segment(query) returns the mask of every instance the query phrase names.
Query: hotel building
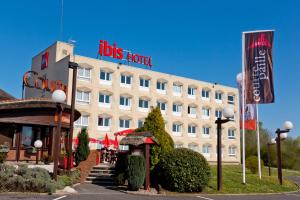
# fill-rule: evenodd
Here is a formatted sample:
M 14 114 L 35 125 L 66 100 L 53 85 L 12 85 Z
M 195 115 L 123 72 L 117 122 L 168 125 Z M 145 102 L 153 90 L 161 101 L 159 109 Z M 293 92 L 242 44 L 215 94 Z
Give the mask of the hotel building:
M 222 116 L 222 109 L 227 106 L 234 108 L 235 116 L 232 122 L 223 124 L 222 135 L 222 150 L 223 162 L 240 164 L 240 140 L 238 98 L 238 92 L 237 88 L 225 86 L 158 72 L 152 70 L 139 68 L 78 55 L 74 54 L 73 45 L 62 42 L 57 42 L 41 52 L 32 59 L 31 70 L 35 71 L 42 77 L 52 80 L 59 80 L 67 86 L 67 104 L 71 103 L 72 77 L 72 69 L 68 68 L 68 61 L 76 62 L 79 66 L 77 75 L 76 108 L 80 111 L 82 116 L 74 123 L 75 127 L 74 138 L 82 127 L 86 127 L 91 138 L 103 139 L 107 132 L 110 139 L 114 139 L 114 133 L 123 130 L 142 126 L 144 121 L 152 107 L 159 106 L 165 122 L 165 129 L 172 137 L 176 147 L 185 147 L 202 153 L 209 162 L 216 162 L 217 158 L 216 150 L 217 138 L 215 121 L 218 116 Z M 38 90 L 32 88 L 26 88 L 26 98 L 39 97 L 49 98 L 52 94 L 48 91 Z M 47 68 L 41 69 L 42 58 L 47 53 L 48 59 Z M 91 148 L 97 148 L 96 144 Z

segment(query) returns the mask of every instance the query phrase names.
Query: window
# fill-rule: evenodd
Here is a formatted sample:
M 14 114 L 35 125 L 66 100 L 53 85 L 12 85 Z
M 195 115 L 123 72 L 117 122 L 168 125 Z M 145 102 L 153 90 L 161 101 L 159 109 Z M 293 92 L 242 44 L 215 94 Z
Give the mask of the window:
M 209 118 L 210 114 L 210 109 L 208 108 L 202 108 L 202 114 L 204 118 Z
M 191 134 L 196 134 L 196 126 L 194 125 L 188 125 L 188 133 Z
M 222 111 L 220 110 L 215 110 L 215 117 L 218 118 L 222 118 Z
M 119 127 L 122 128 L 130 128 L 130 119 L 120 119 L 119 122 Z
M 173 87 L 173 93 L 177 94 L 181 94 L 182 90 L 182 85 L 176 84 L 174 82 Z
M 111 74 L 111 72 L 107 72 L 102 70 L 100 72 L 100 79 L 104 81 L 111 81 L 112 72 Z
M 197 108 L 193 106 L 188 106 L 188 115 L 196 115 L 196 114 L 197 110 L 196 112 Z
M 121 75 L 121 79 L 120 80 L 121 84 L 131 85 L 131 79 L 132 77 L 128 75 Z
M 228 139 L 235 139 L 235 130 L 233 129 L 228 129 Z
M 205 154 L 210 154 L 211 149 L 210 145 L 203 145 L 202 148 L 202 153 Z
M 157 101 L 157 107 L 159 107 L 161 111 L 166 111 L 166 102 Z
M 215 99 L 218 100 L 222 100 L 222 93 L 220 92 L 216 92 L 215 95 Z
M 172 131 L 175 132 L 182 132 L 182 124 L 173 124 Z
M 111 95 L 105 94 L 100 93 L 99 96 L 99 103 L 110 104 L 111 100 Z
M 143 127 L 144 123 L 144 120 L 138 120 L 138 128 L 139 128 Z
M 125 106 L 130 107 L 131 103 L 131 99 L 128 97 L 120 96 L 120 104 L 121 106 Z
M 140 86 L 143 87 L 149 88 L 149 84 L 150 80 L 148 79 L 140 78 Z
M 203 127 L 203 136 L 209 136 L 210 134 L 210 128 L 208 127 Z
M 98 120 L 98 126 L 103 127 L 109 127 L 111 124 L 111 118 L 109 117 L 99 117 Z
M 174 146 L 174 148 L 183 148 L 183 144 L 181 143 L 175 143 Z
M 179 113 L 180 114 L 182 110 L 182 105 L 180 104 L 173 104 L 173 113 Z
M 207 90 L 203 89 L 202 92 L 202 98 L 204 98 L 208 99 L 209 97 L 209 90 Z
M 196 88 L 190 87 L 188 87 L 188 95 L 193 96 L 197 95 L 196 94 Z
M 83 80 L 90 80 L 91 76 L 91 69 L 80 67 L 78 67 L 78 69 L 77 78 Z
M 76 101 L 81 103 L 85 103 L 89 104 L 90 100 L 90 92 L 88 92 L 77 90 L 76 93 Z
M 198 151 L 198 145 L 193 143 L 189 143 L 191 144 L 188 144 L 188 148 L 194 151 Z
M 149 108 L 149 100 L 141 99 L 139 99 L 139 107 L 142 108 Z
M 79 126 L 86 127 L 88 126 L 89 116 L 87 115 L 83 115 L 76 121 L 75 122 L 75 126 Z
M 234 104 L 234 96 L 232 95 L 228 95 L 228 104 Z
M 232 146 L 229 146 L 228 153 L 229 156 L 235 156 L 236 154 L 236 147 Z
M 166 90 L 165 85 L 166 87 L 166 83 L 162 81 L 157 81 L 157 87 L 155 87 L 159 90 Z

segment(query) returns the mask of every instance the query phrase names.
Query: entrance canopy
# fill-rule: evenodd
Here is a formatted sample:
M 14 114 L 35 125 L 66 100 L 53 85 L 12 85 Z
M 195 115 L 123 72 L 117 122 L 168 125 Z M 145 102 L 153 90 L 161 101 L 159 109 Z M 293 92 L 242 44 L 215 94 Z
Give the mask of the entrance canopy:
M 150 131 L 146 131 L 144 132 L 134 132 L 129 134 L 120 141 L 120 144 L 123 145 L 129 145 L 138 146 L 144 144 L 157 144 L 157 140 L 156 139 Z

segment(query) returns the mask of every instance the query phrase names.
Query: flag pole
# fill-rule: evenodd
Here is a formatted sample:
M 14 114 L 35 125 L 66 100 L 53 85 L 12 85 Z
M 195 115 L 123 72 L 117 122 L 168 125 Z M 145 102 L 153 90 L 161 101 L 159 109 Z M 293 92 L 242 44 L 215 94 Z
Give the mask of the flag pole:
M 256 104 L 256 122 L 257 128 L 256 126 L 257 134 L 257 147 L 258 163 L 258 173 L 260 180 L 261 178 L 261 163 L 260 148 L 260 137 L 259 122 L 258 104 Z
M 242 78 L 243 76 L 242 83 L 242 165 L 243 163 L 242 167 L 243 181 L 242 179 L 243 184 L 246 184 L 245 163 L 245 67 L 244 60 L 245 42 L 245 35 L 243 32 L 242 37 Z

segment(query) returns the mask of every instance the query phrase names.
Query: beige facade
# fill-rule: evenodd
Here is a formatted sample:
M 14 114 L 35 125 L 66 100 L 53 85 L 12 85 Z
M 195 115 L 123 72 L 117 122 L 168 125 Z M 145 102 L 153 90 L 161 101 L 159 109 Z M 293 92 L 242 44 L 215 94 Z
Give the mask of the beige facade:
M 168 133 L 172 136 L 176 147 L 185 147 L 193 149 L 201 153 L 211 162 L 216 162 L 216 143 L 217 139 L 216 134 L 216 126 L 214 122 L 217 116 L 224 107 L 229 106 L 234 107 L 235 115 L 234 121 L 224 124 L 222 132 L 223 152 L 223 161 L 230 163 L 240 163 L 240 137 L 239 124 L 238 93 L 236 88 L 186 78 L 125 65 L 91 58 L 73 54 L 73 46 L 69 44 L 61 42 L 57 42 L 33 58 L 32 65 L 32 70 L 37 71 L 41 75 L 46 75 L 48 79 L 56 80 L 59 79 L 68 85 L 68 103 L 70 103 L 70 97 L 72 78 L 72 70 L 67 68 L 66 64 L 68 60 L 78 63 L 80 67 L 78 71 L 77 82 L 76 107 L 82 114 L 82 118 L 75 123 L 75 129 L 77 133 L 82 126 L 87 126 L 90 137 L 98 139 L 104 138 L 105 134 L 108 133 L 110 139 L 114 139 L 113 133 L 129 128 L 137 128 L 147 116 L 152 106 L 157 106 L 159 101 L 165 123 L 165 127 Z M 45 51 L 49 51 L 49 65 L 47 69 L 40 70 L 41 56 Z M 27 89 L 26 93 L 26 97 L 40 97 L 43 93 L 45 97 L 50 97 L 51 93 L 33 92 L 35 89 Z

